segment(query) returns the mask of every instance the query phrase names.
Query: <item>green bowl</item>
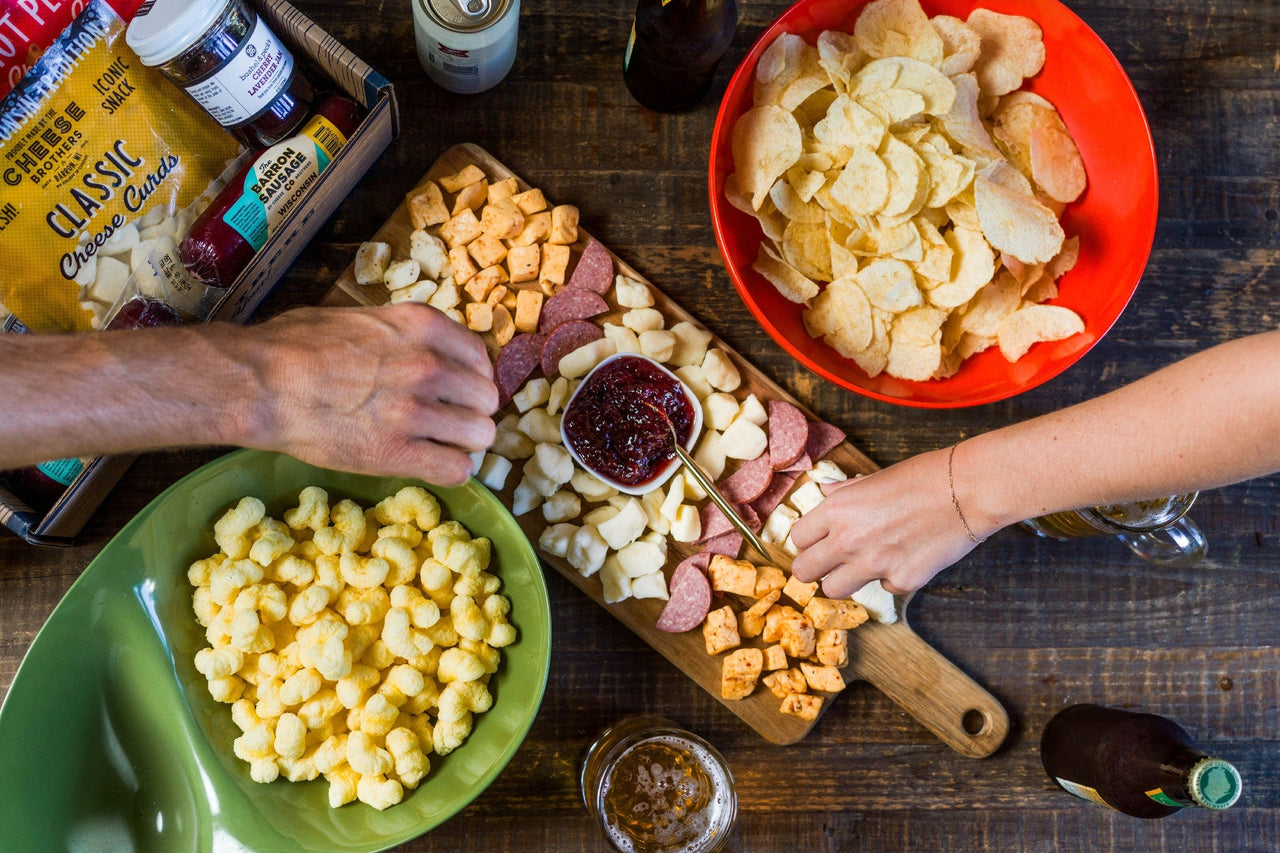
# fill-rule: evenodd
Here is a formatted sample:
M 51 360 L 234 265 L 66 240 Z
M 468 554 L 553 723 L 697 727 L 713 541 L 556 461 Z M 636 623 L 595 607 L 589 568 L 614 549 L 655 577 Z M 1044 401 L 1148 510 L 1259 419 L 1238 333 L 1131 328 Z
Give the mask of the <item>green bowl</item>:
M 493 571 L 501 577 L 519 639 L 504 650 L 501 668 L 490 683 L 496 700 L 488 712 L 477 716 L 471 738 L 448 756 L 431 755 L 431 773 L 400 803 L 382 812 L 358 802 L 334 810 L 328 806 L 326 782 L 256 784 L 231 749 L 238 732 L 228 706 L 212 700 L 192 657 L 206 642 L 192 611 L 187 565 L 218 550 L 212 539 L 212 522 L 243 495 L 259 496 L 276 518 L 294 504 L 301 488 L 314 484 L 367 506 L 415 480 L 362 476 L 315 468 L 283 455 L 241 449 L 214 461 L 171 486 L 128 523 L 90 564 L 51 615 L 24 658 L 0 713 L 0 851 L 129 850 L 378 851 L 433 829 L 463 808 L 496 778 L 520 746 L 538 710 L 548 675 L 551 631 L 548 599 L 540 565 L 526 537 L 501 503 L 476 480 L 454 488 L 427 487 L 440 501 L 444 515 L 493 540 Z

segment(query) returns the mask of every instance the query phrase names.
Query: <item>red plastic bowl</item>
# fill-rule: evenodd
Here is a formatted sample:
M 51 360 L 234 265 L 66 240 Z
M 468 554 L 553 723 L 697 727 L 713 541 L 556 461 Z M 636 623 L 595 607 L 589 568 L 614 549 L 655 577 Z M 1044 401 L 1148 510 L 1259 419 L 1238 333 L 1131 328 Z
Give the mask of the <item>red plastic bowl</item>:
M 730 140 L 734 123 L 752 104 L 752 87 L 758 56 L 781 32 L 797 33 L 811 43 L 826 29 L 850 31 L 866 0 L 800 0 L 763 33 L 733 75 L 718 112 L 711 148 L 709 174 L 710 204 L 717 242 L 738 293 L 764 329 L 809 370 L 845 388 L 882 401 L 921 407 L 944 408 L 978 405 L 1004 399 L 1045 382 L 1072 365 L 1108 331 L 1131 298 L 1144 270 L 1154 238 L 1158 198 L 1157 169 L 1150 131 L 1139 100 L 1123 69 L 1100 38 L 1079 17 L 1055 0 L 921 0 L 928 15 L 947 14 L 963 19 L 976 7 L 1032 18 L 1042 27 L 1047 56 L 1042 72 L 1023 86 L 1052 100 L 1070 129 L 1084 160 L 1088 181 L 1086 192 L 1063 213 L 1062 222 L 1067 234 L 1080 236 L 1080 258 L 1075 268 L 1060 279 L 1060 295 L 1051 302 L 1074 309 L 1084 320 L 1085 331 L 1062 341 L 1037 344 L 1015 364 L 1006 361 L 995 346 L 967 360 L 954 377 L 922 382 L 900 380 L 883 373 L 872 379 L 853 362 L 807 334 L 802 321 L 802 306 L 784 299 L 769 282 L 751 269 L 763 233 L 755 219 L 732 207 L 722 195 L 725 178 L 734 171 Z

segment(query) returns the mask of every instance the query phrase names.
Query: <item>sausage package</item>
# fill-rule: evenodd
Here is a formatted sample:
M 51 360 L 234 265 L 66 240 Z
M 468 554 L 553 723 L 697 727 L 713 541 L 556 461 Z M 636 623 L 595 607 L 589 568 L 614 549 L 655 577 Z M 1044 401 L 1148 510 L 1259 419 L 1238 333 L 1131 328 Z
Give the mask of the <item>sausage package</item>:
M 235 170 L 240 144 L 155 70 L 144 66 L 125 44 L 125 22 L 106 0 L 91 0 L 0 104 L 0 303 L 31 331 L 85 331 L 105 326 L 115 308 L 135 293 L 160 298 L 187 314 L 197 314 L 203 298 L 202 288 L 178 264 L 176 247 L 188 226 Z

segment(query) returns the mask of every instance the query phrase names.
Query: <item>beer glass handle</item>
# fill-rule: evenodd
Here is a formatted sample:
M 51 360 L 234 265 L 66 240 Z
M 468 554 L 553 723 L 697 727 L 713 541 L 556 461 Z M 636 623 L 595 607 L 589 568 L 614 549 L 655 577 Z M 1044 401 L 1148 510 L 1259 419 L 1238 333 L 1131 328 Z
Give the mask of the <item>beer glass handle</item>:
M 1203 533 L 1190 518 L 1184 517 L 1154 531 L 1142 533 L 1122 533 L 1117 536 L 1136 554 L 1143 559 L 1159 565 L 1174 566 L 1190 566 L 1203 559 L 1207 551 L 1207 542 Z

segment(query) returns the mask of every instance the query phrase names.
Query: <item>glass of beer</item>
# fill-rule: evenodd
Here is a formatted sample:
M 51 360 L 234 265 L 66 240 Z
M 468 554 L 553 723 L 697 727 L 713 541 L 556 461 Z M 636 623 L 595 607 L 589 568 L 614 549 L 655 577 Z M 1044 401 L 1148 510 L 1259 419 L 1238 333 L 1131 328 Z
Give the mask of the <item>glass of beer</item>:
M 1043 537 L 1062 540 L 1110 534 L 1120 539 L 1138 556 L 1150 562 L 1162 565 L 1192 565 L 1204 557 L 1207 551 L 1205 535 L 1187 515 L 1198 493 L 1190 493 L 1120 504 L 1084 508 L 1054 513 L 1022 521 L 1022 527 Z
M 682 729 L 669 719 L 649 716 L 628 717 L 604 730 L 588 749 L 581 767 L 581 784 L 584 803 L 615 849 L 624 853 L 712 853 L 722 850 L 736 818 L 736 794 L 731 773 L 721 754 L 701 737 Z

